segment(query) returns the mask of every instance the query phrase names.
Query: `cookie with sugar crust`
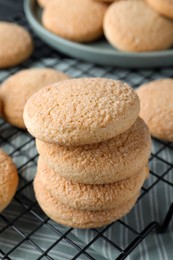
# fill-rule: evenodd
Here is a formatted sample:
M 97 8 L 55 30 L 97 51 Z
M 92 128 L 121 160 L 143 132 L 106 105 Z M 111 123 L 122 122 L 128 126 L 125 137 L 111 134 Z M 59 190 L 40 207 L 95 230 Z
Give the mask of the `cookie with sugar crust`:
M 69 146 L 65 146 L 43 142 L 44 141 L 36 140 L 37 149 L 40 155 L 46 164 L 56 172 L 63 177 L 74 182 L 89 184 L 106 184 L 111 183 L 128 178 L 140 171 L 148 161 L 151 150 L 151 139 L 148 127 L 146 125 L 142 119 L 138 118 L 131 128 L 122 134 L 118 136 L 97 144 L 79 146 L 75 147 Z
M 0 149 L 0 185 L 0 212 L 1 212 L 8 206 L 15 194 L 18 184 L 18 175 L 16 167 L 12 160 L 4 151 Z
M 54 69 L 46 68 L 32 68 L 28 69 L 22 70 L 13 75 L 8 78 L 1 84 L 0 91 L 0 97 L 2 101 L 2 108 L 1 113 L 5 120 L 11 124 L 17 127 L 26 129 L 23 119 L 23 112 L 25 104 L 30 97 L 36 92 L 47 85 L 56 82 L 64 80 L 69 78 L 69 76 L 61 72 Z
M 75 228 L 81 228 L 83 229 L 100 227 L 111 223 L 119 219 L 128 213 L 134 206 L 139 195 L 139 193 L 137 194 L 131 199 L 120 206 L 109 210 L 100 210 L 96 211 L 82 210 L 75 209 L 67 206 L 62 203 L 54 196 L 53 196 L 39 178 L 36 176 L 34 180 L 34 187 L 35 195 L 39 205 L 45 213 L 53 220 L 58 223 Z
M 23 62 L 27 59 L 29 58 L 33 51 L 33 42 L 31 37 L 28 31 L 23 27 L 14 23 L 0 21 L 0 69 L 3 69 L 12 67 L 17 65 Z
M 97 185 L 80 184 L 75 182 L 70 181 L 65 179 L 59 175 L 48 166 L 46 164 L 41 158 L 39 158 L 37 170 L 37 176 L 50 192 L 54 196 L 63 204 L 73 208 L 84 210 L 106 210 L 114 208 L 119 206 L 128 201 L 136 195 L 140 190 L 145 180 L 149 174 L 149 170 L 147 164 L 143 167 L 140 171 L 129 178 L 109 184 Z
M 173 142 L 173 119 L 172 121 L 173 115 L 173 79 L 169 78 L 165 79 L 161 79 L 152 81 L 144 84 L 137 89 L 137 92 L 140 98 L 141 103 L 141 107 L 140 116 L 144 119 L 150 130 L 151 135 L 159 139 L 167 141 Z
M 80 78 L 78 79 L 71 79 L 48 86 L 42 89 L 32 96 L 26 103 L 24 111 L 24 118 L 25 124 L 29 132 L 38 139 L 51 143 L 56 143 L 68 146 L 73 146 L 96 143 L 109 139 L 122 133 L 131 127 L 137 118 L 139 113 L 140 105 L 139 99 L 135 91 L 127 84 L 119 81 L 103 78 Z

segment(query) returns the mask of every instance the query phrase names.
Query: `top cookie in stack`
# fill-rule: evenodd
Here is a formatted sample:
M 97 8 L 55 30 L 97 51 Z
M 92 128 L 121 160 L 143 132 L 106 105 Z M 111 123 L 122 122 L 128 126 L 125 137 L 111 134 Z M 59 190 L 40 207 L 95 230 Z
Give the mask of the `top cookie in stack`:
M 115 81 L 110 79 L 92 78 L 81 78 L 68 80 L 48 86 L 35 94 L 28 100 L 24 110 L 24 120 L 27 128 L 37 139 L 37 148 L 40 155 L 36 177 L 34 181 L 34 188 L 37 200 L 46 214 L 59 223 L 78 228 L 84 228 L 99 227 L 116 220 L 128 213 L 135 203 L 139 195 L 139 191 L 148 175 L 148 159 L 150 152 L 150 147 L 151 143 L 149 131 L 143 120 L 138 117 L 140 108 L 139 99 L 135 91 L 126 84 L 119 81 Z
M 72 146 L 96 143 L 112 138 L 124 132 L 129 129 L 138 117 L 140 108 L 139 99 L 135 91 L 126 84 L 121 82 L 108 79 L 94 78 L 85 78 L 81 79 L 77 79 L 67 80 L 62 83 L 58 83 L 51 86 L 48 86 L 41 91 L 31 97 L 26 105 L 24 113 L 24 120 L 29 132 L 38 139 L 51 143 L 57 143 L 63 145 Z

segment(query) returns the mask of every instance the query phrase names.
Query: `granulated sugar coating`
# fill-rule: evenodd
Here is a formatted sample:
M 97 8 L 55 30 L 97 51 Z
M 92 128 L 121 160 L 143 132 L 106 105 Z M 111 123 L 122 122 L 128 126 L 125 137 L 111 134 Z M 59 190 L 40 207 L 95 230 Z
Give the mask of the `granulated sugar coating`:
M 126 84 L 122 82 L 109 79 L 99 78 L 83 78 L 79 79 L 66 80 L 61 83 L 54 84 L 46 87 L 31 97 L 26 104 L 24 111 L 24 121 L 29 132 L 38 139 L 52 143 L 75 146 L 79 145 L 97 143 L 109 139 L 122 133 L 131 127 L 137 118 L 139 114 L 140 105 L 138 96 L 134 90 Z

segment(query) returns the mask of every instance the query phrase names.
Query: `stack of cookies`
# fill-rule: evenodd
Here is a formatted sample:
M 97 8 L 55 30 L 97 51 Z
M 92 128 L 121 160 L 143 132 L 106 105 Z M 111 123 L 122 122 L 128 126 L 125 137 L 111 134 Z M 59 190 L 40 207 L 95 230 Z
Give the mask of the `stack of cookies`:
M 149 131 L 143 120 L 138 117 L 140 108 L 139 99 L 135 91 L 126 84 L 119 81 L 115 81 L 110 79 L 92 78 L 83 78 L 67 80 L 45 87 L 35 94 L 28 100 L 24 110 L 24 119 L 26 126 L 31 134 L 37 138 L 36 143 L 40 155 L 37 172 L 34 182 L 34 187 L 37 200 L 44 212 L 51 218 L 57 222 L 71 227 L 84 228 L 99 227 L 110 223 L 120 218 L 129 212 L 134 205 L 139 195 L 141 186 L 148 175 L 148 161 L 151 143 Z

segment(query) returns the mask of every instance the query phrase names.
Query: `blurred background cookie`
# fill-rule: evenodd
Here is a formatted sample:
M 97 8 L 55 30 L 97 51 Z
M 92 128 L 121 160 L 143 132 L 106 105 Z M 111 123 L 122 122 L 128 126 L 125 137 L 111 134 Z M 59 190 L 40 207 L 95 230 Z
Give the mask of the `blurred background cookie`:
M 154 10 L 167 17 L 173 19 L 173 0 L 146 0 L 147 2 Z
M 30 69 L 23 70 L 17 73 L 10 77 L 1 85 L 0 90 L 0 96 L 2 100 L 2 116 L 11 124 L 20 128 L 26 128 L 23 120 L 23 112 L 25 104 L 29 97 L 31 96 L 40 89 L 48 84 L 56 82 L 69 78 L 67 75 L 54 69 L 46 68 L 36 68 Z
M 44 8 L 48 2 L 51 2 L 51 0 L 37 0 L 38 4 L 42 7 Z
M 132 0 L 134 1 L 126 0 L 122 0 L 112 4 L 108 9 L 105 15 L 104 22 L 104 32 L 107 39 L 113 46 L 121 50 L 126 51 L 136 52 L 149 51 L 154 51 L 161 50 L 169 48 L 173 45 L 173 21 L 170 20 L 160 15 L 155 11 L 147 5 L 147 3 L 143 0 Z
M 14 66 L 19 64 L 27 59 L 31 54 L 33 50 L 33 43 L 30 35 L 26 30 L 25 28 L 16 24 L 7 22 L 0 22 L 0 69 L 2 68 L 6 68 Z
M 107 7 L 102 3 L 94 2 L 86 0 L 57 0 L 50 3 L 46 7 L 43 12 L 42 21 L 44 26 L 50 31 L 61 37 L 72 41 L 81 42 L 89 42 L 95 40 L 99 38 L 103 35 L 103 18 Z
M 173 79 L 163 79 L 161 80 L 156 80 L 145 84 L 138 89 L 137 92 L 140 98 L 141 104 L 140 116 L 143 118 L 149 127 L 152 136 L 161 139 L 168 141 L 173 141 Z
M 12 161 L 12 160 L 5 152 L 0 149 L 0 212 L 2 212 L 8 205 L 12 199 L 16 191 L 18 183 L 18 175 L 16 167 Z

